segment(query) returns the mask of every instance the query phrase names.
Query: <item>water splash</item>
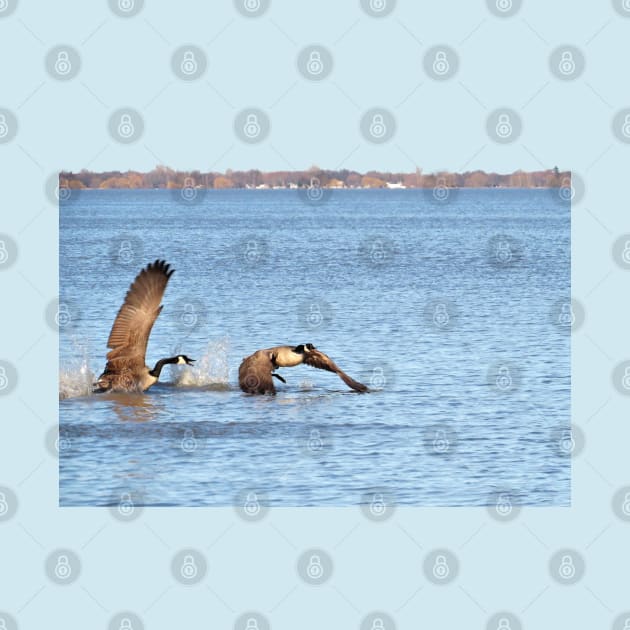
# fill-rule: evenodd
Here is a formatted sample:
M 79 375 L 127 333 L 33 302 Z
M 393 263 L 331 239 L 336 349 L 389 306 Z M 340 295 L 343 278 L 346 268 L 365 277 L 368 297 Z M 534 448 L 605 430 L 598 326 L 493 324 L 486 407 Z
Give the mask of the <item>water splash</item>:
M 92 394 L 92 385 L 95 381 L 96 377 L 89 366 L 87 356 L 84 356 L 79 362 L 67 367 L 60 367 L 59 378 L 59 400 L 88 396 Z
M 194 366 L 172 366 L 172 384 L 177 387 L 192 387 L 225 389 L 229 387 L 229 373 L 228 356 L 229 340 L 225 338 L 220 340 L 209 342 L 203 355 L 198 358 Z M 88 352 L 87 347 L 82 346 L 77 349 L 80 357 L 70 362 L 65 367 L 60 367 L 59 380 L 59 400 L 92 395 L 92 386 L 96 379 L 96 374 L 89 368 Z M 160 381 L 168 381 L 170 376 L 164 372 Z
M 173 383 L 179 387 L 189 387 L 228 386 L 229 380 L 229 370 L 228 357 L 229 341 L 227 337 L 219 340 L 209 342 L 203 355 L 197 358 L 194 366 L 178 367 L 173 370 L 174 374 Z

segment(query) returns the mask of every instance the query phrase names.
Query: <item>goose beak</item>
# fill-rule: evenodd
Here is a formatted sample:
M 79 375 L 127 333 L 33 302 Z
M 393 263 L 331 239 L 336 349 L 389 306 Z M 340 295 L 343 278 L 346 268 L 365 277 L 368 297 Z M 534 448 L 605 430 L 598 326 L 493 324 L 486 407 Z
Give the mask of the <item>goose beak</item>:
M 195 361 L 194 359 L 186 358 L 186 364 L 188 365 L 192 365 Z

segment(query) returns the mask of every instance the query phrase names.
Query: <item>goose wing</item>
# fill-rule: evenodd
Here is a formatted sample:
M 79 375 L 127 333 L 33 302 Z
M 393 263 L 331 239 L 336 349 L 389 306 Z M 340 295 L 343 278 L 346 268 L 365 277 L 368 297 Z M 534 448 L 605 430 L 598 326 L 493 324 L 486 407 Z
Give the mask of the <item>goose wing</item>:
M 174 272 L 164 260 L 156 260 L 141 271 L 137 276 L 127 292 L 124 302 L 117 315 L 110 333 L 107 346 L 111 349 L 107 356 L 109 369 L 124 359 L 127 367 L 138 366 L 144 367 L 146 350 L 150 333 L 154 323 L 162 309 L 161 302 L 168 280 Z
M 367 387 L 353 379 L 339 368 L 332 359 L 322 352 L 316 349 L 313 349 L 305 353 L 303 362 L 308 365 L 317 368 L 326 370 L 335 373 L 343 380 L 345 384 L 356 391 L 363 392 L 367 391 Z

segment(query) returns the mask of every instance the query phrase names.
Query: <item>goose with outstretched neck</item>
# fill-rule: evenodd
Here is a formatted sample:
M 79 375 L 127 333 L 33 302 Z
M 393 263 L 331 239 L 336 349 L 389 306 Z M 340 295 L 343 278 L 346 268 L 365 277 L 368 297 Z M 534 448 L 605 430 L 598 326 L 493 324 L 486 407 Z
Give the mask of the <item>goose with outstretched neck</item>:
M 243 360 L 239 368 L 239 385 L 244 392 L 252 394 L 275 394 L 274 377 L 286 384 L 285 379 L 275 372 L 279 367 L 293 367 L 302 364 L 332 372 L 338 375 L 349 387 L 358 392 L 365 392 L 369 389 L 364 385 L 353 379 L 339 368 L 332 359 L 309 343 L 295 346 L 277 346 L 257 351 Z
M 146 365 L 145 358 L 148 341 L 153 325 L 163 308 L 160 304 L 168 282 L 174 271 L 164 260 L 157 260 L 140 271 L 128 291 L 112 327 L 107 345 L 110 350 L 105 369 L 93 386 L 93 392 L 98 393 L 114 391 L 121 392 L 145 391 L 157 382 L 165 365 L 192 365 L 194 360 L 182 354 L 158 360 L 152 369 Z

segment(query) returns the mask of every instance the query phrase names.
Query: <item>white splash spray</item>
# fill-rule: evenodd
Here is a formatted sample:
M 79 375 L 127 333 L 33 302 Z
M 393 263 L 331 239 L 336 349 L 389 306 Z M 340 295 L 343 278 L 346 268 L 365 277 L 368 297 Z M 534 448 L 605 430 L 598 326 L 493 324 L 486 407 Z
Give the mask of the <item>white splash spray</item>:
M 197 357 L 194 366 L 182 366 L 174 369 L 174 384 L 179 387 L 189 387 L 228 386 L 229 380 L 229 366 L 228 361 L 229 339 L 223 338 L 219 340 L 209 342 L 204 353 L 201 357 Z

